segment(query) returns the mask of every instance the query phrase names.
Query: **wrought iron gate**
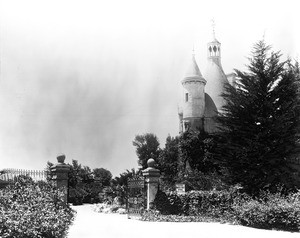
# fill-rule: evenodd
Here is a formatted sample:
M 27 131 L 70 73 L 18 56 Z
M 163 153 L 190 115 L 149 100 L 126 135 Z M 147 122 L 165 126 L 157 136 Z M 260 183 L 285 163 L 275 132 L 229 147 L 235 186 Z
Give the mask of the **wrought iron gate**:
M 145 209 L 146 201 L 145 196 L 145 181 L 143 176 L 139 176 L 137 175 L 132 178 L 128 178 L 128 197 L 127 204 L 128 214 L 128 218 L 140 218 L 142 215 Z

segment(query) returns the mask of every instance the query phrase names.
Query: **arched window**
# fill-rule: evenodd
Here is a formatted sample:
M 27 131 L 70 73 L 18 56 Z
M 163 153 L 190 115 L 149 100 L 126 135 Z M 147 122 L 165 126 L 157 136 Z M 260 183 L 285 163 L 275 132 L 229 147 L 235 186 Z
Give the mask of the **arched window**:
M 213 50 L 216 54 L 217 49 L 216 45 L 215 47 L 214 45 Z

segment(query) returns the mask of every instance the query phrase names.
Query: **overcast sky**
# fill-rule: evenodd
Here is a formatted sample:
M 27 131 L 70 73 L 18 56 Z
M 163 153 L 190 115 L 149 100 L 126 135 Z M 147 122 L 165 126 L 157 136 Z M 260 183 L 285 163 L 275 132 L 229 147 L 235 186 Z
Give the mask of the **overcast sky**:
M 215 19 L 216 38 L 222 43 L 222 62 L 225 73 L 231 73 L 235 67 L 243 70 L 254 43 L 263 38 L 276 50 L 282 50 L 284 60 L 288 56 L 295 58 L 299 57 L 300 48 L 299 21 L 299 7 L 296 0 L 276 1 L 212 1 L 116 0 L 101 1 L 27 0 L 0 0 L 0 57 L 1 62 L 0 81 L 0 169 L 11 168 L 44 169 L 47 161 L 55 162 L 57 154 L 64 153 L 67 157 L 66 163 L 74 159 L 92 168 L 101 167 L 108 169 L 115 175 L 137 166 L 137 159 L 132 141 L 136 135 L 151 132 L 158 136 L 163 147 L 168 134 L 174 136 L 178 135 L 178 122 L 177 107 L 181 90 L 180 82 L 189 63 L 193 46 L 201 72 L 205 72 L 206 58 L 206 43 L 212 39 L 211 18 Z

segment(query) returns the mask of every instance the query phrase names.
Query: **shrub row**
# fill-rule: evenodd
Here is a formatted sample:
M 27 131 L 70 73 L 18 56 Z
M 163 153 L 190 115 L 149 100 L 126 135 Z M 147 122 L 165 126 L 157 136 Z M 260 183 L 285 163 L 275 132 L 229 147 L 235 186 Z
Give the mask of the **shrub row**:
M 210 217 L 215 218 L 227 216 L 229 220 L 233 214 L 233 205 L 238 201 L 246 201 L 250 199 L 247 195 L 240 193 L 236 190 L 223 190 L 219 191 L 215 190 L 211 190 L 209 191 L 190 191 L 183 195 L 178 195 L 174 192 L 166 193 L 159 191 L 155 199 L 154 203 L 154 207 L 162 214 L 167 215 L 171 214 L 175 215 L 198 216 Z
M 30 238 L 34 237 L 41 238 L 51 238 L 64 237 L 68 228 L 74 217 L 74 212 L 63 200 L 63 192 L 57 189 L 49 183 L 36 183 L 26 178 L 20 178 L 16 183 L 0 191 L 0 237 L 15 237 Z
M 242 203 L 234 203 L 233 210 L 240 224 L 253 227 L 267 229 L 274 229 L 290 231 L 300 231 L 300 192 L 295 193 L 287 195 L 282 195 L 279 193 L 274 194 L 267 192 L 263 192 L 258 199 L 253 199 L 246 201 Z
M 201 216 L 194 216 L 174 215 L 163 215 L 156 211 L 150 210 L 144 212 L 141 220 L 146 221 L 150 221 L 169 222 L 211 222 L 228 223 L 228 220 L 227 220 L 222 217 L 215 218 L 211 217 Z M 235 222 L 231 221 L 232 224 L 235 224 L 233 223 Z
M 165 193 L 159 190 L 154 202 L 154 208 L 160 213 L 152 212 L 144 214 L 143 220 L 154 221 L 178 221 L 182 222 L 187 221 L 208 221 L 226 222 L 259 228 L 284 230 L 291 231 L 299 231 L 300 227 L 300 192 L 283 196 L 280 192 L 274 194 L 267 192 L 261 193 L 259 197 L 255 199 L 234 189 L 223 191 L 191 191 L 182 196 L 175 193 Z

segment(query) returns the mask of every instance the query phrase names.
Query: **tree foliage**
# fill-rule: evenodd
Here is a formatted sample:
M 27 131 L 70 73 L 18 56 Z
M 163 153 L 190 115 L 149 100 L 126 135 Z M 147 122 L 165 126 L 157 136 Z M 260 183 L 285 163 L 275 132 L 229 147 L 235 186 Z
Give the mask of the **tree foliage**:
M 186 175 L 194 170 L 201 172 L 206 174 L 216 172 L 218 168 L 213 159 L 212 152 L 215 146 L 215 142 L 213 136 L 208 134 L 203 131 L 193 130 L 188 130 L 181 135 L 179 139 L 179 156 L 180 160 L 178 164 L 180 176 Z
M 240 183 L 249 193 L 254 193 L 260 189 L 273 188 L 279 183 L 286 185 L 286 187 L 291 187 L 294 185 L 290 175 L 292 172 L 287 161 L 287 159 L 296 153 L 296 142 L 298 138 L 297 133 L 299 130 L 299 108 L 299 100 L 297 100 L 297 88 L 295 84 L 299 79 L 296 73 L 295 68 L 290 61 L 283 62 L 279 61 L 281 56 L 279 52 L 270 52 L 271 48 L 263 41 L 259 41 L 254 47 L 248 68 L 248 72 L 243 72 L 235 69 L 238 79 L 235 87 L 227 85 L 223 96 L 226 102 L 219 117 L 220 131 L 218 138 L 218 148 L 215 155 L 223 169 L 223 172 L 231 183 Z
M 169 184 L 170 183 L 174 183 L 178 173 L 179 149 L 178 151 L 179 138 L 177 137 L 172 137 L 169 135 L 166 139 L 166 141 L 165 148 L 161 150 L 161 151 L 157 160 L 158 164 L 158 168 L 159 168 L 162 175 L 162 179 Z
M 48 161 L 47 162 L 46 167 L 45 172 L 46 170 L 46 180 L 49 181 L 51 180 L 51 169 L 54 164 L 52 162 Z
M 151 159 L 157 160 L 158 157 L 160 152 L 160 144 L 158 139 L 157 136 L 151 133 L 146 133 L 142 135 L 136 135 L 134 139 L 133 144 L 136 148 L 136 153 L 138 157 L 138 162 L 142 167 L 143 170 L 147 167 L 147 163 L 148 159 L 153 158 Z
M 183 133 L 179 136 L 173 138 L 170 136 L 167 137 L 165 147 L 161 151 L 157 160 L 159 168 L 161 172 L 161 177 L 162 187 L 166 190 L 172 190 L 176 182 L 183 182 L 191 185 L 190 189 L 206 189 L 209 187 L 220 187 L 219 170 L 218 166 L 213 159 L 212 152 L 215 147 L 215 141 L 212 135 L 207 134 L 203 131 L 194 130 L 190 130 Z M 208 186 L 204 184 L 211 184 Z
M 127 187 L 128 179 L 131 178 L 139 172 L 134 169 L 133 167 L 131 170 L 128 170 L 128 169 L 124 172 L 112 179 L 111 188 L 113 192 L 113 194 L 119 198 L 121 202 L 121 203 L 125 203 L 127 199 Z
M 95 168 L 93 171 L 93 173 L 95 178 L 99 178 L 99 179 L 103 186 L 109 186 L 112 178 L 112 175 L 110 171 L 106 169 L 102 168 Z
M 90 182 L 92 181 L 91 176 L 91 169 L 87 166 L 83 166 L 77 161 L 79 160 L 72 160 L 72 164 L 69 164 L 70 168 L 69 177 L 69 186 L 74 188 L 78 185 L 77 184 L 83 181 L 84 182 Z
M 69 202 L 70 202 L 76 205 L 79 205 L 83 203 L 88 203 L 99 202 L 99 194 L 102 190 L 104 186 L 109 186 L 112 178 L 111 172 L 106 169 L 102 168 L 98 168 L 91 170 L 88 166 L 84 166 L 80 164 L 77 160 L 72 160 L 72 164 L 70 164 L 69 181 Z
M 127 186 L 127 182 L 129 178 L 131 178 L 139 172 L 137 171 L 133 168 L 130 170 L 128 170 L 128 169 L 124 172 L 120 174 L 121 175 L 115 177 L 112 181 L 112 184 L 116 186 L 118 185 L 121 186 Z

